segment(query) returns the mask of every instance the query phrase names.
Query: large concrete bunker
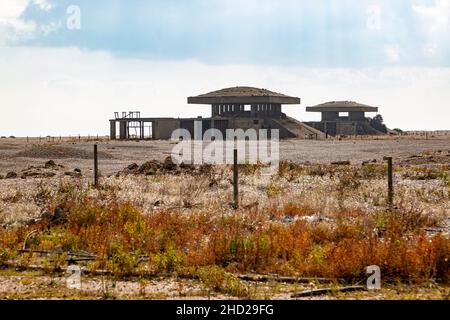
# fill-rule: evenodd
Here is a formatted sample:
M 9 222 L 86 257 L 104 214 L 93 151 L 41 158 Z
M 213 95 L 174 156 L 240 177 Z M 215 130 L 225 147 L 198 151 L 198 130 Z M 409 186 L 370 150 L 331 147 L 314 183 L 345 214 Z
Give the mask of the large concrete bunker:
M 201 121 L 203 133 L 210 128 L 218 129 L 225 135 L 227 129 L 279 129 L 279 137 L 283 139 L 288 138 L 298 138 L 319 139 L 325 137 L 324 133 L 292 118 L 282 112 L 282 105 L 300 105 L 300 98 L 293 97 L 263 89 L 248 87 L 232 87 L 187 98 L 187 104 L 211 105 L 211 118 L 140 118 L 140 112 L 131 112 L 119 114 L 115 112 L 115 119 L 110 120 L 110 139 L 117 139 L 117 126 L 119 130 L 119 139 L 170 139 L 173 131 L 179 128 L 188 130 L 193 137 L 195 121 Z
M 307 112 L 321 112 L 321 121 L 317 122 L 306 122 L 306 124 L 332 136 L 339 135 L 370 135 L 385 134 L 371 126 L 369 120 L 364 113 L 369 112 L 378 112 L 378 108 L 372 106 L 366 105 L 351 101 L 333 101 L 305 108 Z

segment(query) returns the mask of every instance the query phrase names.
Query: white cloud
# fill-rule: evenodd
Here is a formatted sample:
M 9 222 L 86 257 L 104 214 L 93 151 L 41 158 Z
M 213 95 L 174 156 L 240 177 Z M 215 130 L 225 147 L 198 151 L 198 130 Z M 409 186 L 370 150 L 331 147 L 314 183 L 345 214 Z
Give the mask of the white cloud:
M 400 59 L 400 46 L 396 44 L 392 44 L 388 45 L 385 45 L 384 48 L 384 52 L 389 61 L 394 62 L 398 62 Z
M 437 43 L 433 42 L 429 43 L 428 43 L 423 46 L 423 51 L 425 55 L 426 56 L 432 58 L 436 56 L 437 55 L 438 47 Z
M 4 45 L 4 44 L 17 41 L 20 38 L 24 38 L 31 35 L 36 29 L 35 23 L 31 22 L 25 22 L 20 18 L 23 13 L 29 4 L 29 0 L 3 0 L 0 4 L 0 45 Z
M 39 6 L 41 10 L 48 11 L 50 11 L 53 7 L 54 6 L 47 1 L 48 0 L 32 0 L 34 4 Z
M 19 0 L 2 0 L 0 4 L 0 46 L 4 46 L 17 43 L 21 41 L 35 37 L 37 35 L 45 36 L 59 28 L 60 24 L 56 22 L 51 22 L 47 24 L 43 24 L 39 25 L 35 22 L 31 20 L 25 20 L 21 17 L 30 4 L 37 5 L 42 11 L 50 11 L 54 7 L 45 0 Z
M 336 69 L 293 67 L 263 67 L 243 65 L 229 65 L 223 66 L 207 65 L 192 61 L 168 62 L 116 58 L 107 53 L 83 51 L 76 48 L 0 48 L 0 95 L 2 99 L 0 126 L 0 135 L 44 135 L 108 134 L 108 121 L 115 111 L 141 110 L 144 117 L 183 117 L 208 116 L 210 111 L 206 106 L 187 105 L 186 97 L 230 86 L 247 85 L 269 89 L 302 98 L 302 106 L 284 106 L 285 113 L 302 120 L 318 120 L 318 115 L 305 112 L 305 106 L 332 100 L 354 100 L 377 106 L 388 126 L 406 129 L 449 129 L 450 110 L 447 103 L 450 99 L 450 68 L 429 68 Z
M 26 7 L 28 6 L 29 0 L 3 0 L 0 4 L 0 19 L 15 19 L 19 18 L 21 14 L 25 11 Z
M 424 27 L 430 34 L 443 33 L 448 33 L 449 29 L 450 17 L 450 0 L 437 0 L 435 6 L 413 5 L 413 10 L 423 19 L 423 23 Z
M 442 45 L 447 43 L 450 36 L 450 0 L 436 0 L 435 6 L 413 5 L 414 12 L 420 17 L 422 24 L 422 28 L 425 33 L 427 38 L 422 45 L 422 51 L 424 56 L 431 59 L 437 57 Z

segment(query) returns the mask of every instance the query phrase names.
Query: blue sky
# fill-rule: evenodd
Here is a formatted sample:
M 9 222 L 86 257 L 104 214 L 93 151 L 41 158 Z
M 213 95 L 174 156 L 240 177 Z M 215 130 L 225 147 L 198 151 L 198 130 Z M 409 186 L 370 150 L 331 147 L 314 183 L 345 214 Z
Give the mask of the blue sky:
M 285 108 L 288 114 L 302 120 L 316 120 L 317 115 L 306 113 L 303 107 L 331 100 L 354 100 L 379 107 L 388 126 L 406 129 L 449 129 L 450 73 L 450 0 L 227 0 L 194 0 L 188 1 L 158 0 L 1 0 L 0 6 L 0 107 L 6 119 L 22 118 L 25 125 L 19 126 L 13 121 L 0 120 L 0 135 L 92 134 L 109 132 L 107 120 L 116 111 L 138 109 L 146 116 L 208 116 L 209 111 L 204 107 L 186 106 L 186 97 L 229 86 L 244 85 L 263 87 L 302 98 L 302 106 Z M 74 16 L 66 11 L 75 4 L 80 11 L 80 29 L 69 29 L 67 23 Z
M 450 41 L 441 42 L 439 38 L 446 34 L 435 35 L 430 32 L 428 27 L 439 14 L 431 12 L 427 21 L 425 11 L 437 8 L 445 15 L 447 1 L 434 1 L 314 0 L 277 1 L 263 0 L 197 0 L 187 1 L 165 0 L 58 0 L 46 0 L 52 9 L 42 10 L 42 1 L 31 2 L 21 16 L 26 21 L 32 21 L 40 25 L 58 24 L 59 28 L 45 36 L 39 36 L 21 41 L 21 45 L 56 47 L 75 46 L 89 50 L 106 50 L 118 56 L 169 60 L 192 59 L 212 64 L 243 63 L 270 65 L 296 65 L 326 67 L 357 67 L 390 65 L 421 66 L 450 66 Z M 65 28 L 66 8 L 75 4 L 81 8 L 82 28 L 76 31 Z M 424 47 L 436 45 L 434 56 L 426 53 Z M 443 20 L 443 29 L 447 26 Z

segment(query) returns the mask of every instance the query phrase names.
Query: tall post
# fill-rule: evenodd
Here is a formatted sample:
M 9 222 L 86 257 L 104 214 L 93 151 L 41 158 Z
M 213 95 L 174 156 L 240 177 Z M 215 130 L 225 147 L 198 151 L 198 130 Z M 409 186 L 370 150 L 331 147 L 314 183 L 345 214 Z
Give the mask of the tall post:
M 387 171 L 388 179 L 388 205 L 389 209 L 392 209 L 393 207 L 393 198 L 394 194 L 393 189 L 393 166 L 392 157 L 384 157 L 384 160 L 386 160 L 388 165 Z
M 98 148 L 97 144 L 94 144 L 94 186 L 97 187 L 98 185 Z
M 234 203 L 234 207 L 236 210 L 239 206 L 239 199 L 238 180 L 238 164 L 237 149 L 234 149 L 234 153 L 233 176 L 233 187 Z

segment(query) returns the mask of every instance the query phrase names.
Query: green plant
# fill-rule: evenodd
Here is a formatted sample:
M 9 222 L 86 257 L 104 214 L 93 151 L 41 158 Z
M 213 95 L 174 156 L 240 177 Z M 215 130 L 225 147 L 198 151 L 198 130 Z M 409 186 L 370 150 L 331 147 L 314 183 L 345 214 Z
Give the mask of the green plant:
M 198 269 L 197 273 L 199 278 L 206 287 L 211 290 L 231 295 L 233 296 L 244 297 L 248 295 L 248 291 L 247 287 L 243 285 L 241 281 L 236 277 L 228 273 L 223 269 L 217 266 L 206 266 Z

